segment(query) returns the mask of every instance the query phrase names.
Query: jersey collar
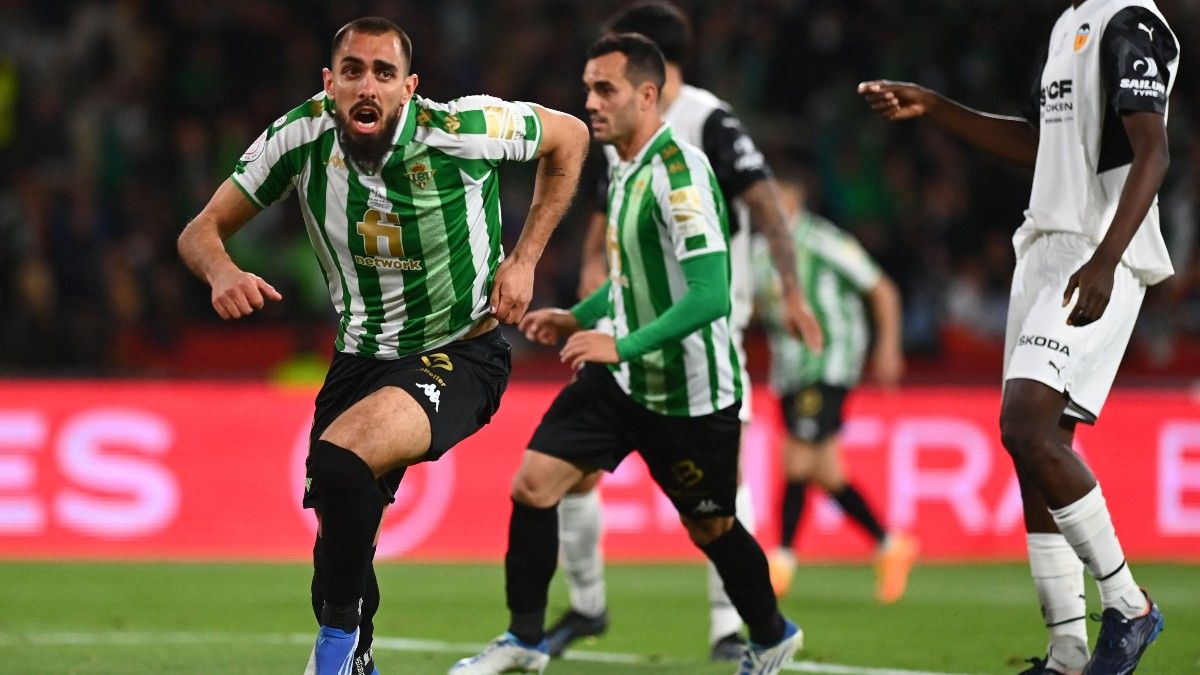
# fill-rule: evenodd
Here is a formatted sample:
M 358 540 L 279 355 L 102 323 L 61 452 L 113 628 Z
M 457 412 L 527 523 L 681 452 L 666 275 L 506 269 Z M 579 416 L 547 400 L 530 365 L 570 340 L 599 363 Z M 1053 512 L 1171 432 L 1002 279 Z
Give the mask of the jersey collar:
M 415 106 L 416 95 L 414 95 L 402 108 L 400 112 L 400 118 L 393 144 L 395 146 L 402 146 L 411 141 L 415 133 L 416 126 L 416 115 L 412 110 Z
M 643 146 L 633 158 L 625 165 L 631 167 L 638 167 L 644 164 L 648 158 L 652 158 L 664 147 L 673 140 L 673 129 L 669 123 L 663 122 L 659 128 L 655 133 Z

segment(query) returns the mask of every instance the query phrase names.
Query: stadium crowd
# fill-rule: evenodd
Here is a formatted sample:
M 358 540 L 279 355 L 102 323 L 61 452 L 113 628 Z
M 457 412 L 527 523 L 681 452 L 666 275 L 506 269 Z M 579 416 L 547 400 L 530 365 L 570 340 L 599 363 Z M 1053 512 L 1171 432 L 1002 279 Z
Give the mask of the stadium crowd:
M 227 348 L 204 285 L 189 276 L 175 253 L 175 238 L 253 139 L 280 111 L 317 92 L 333 30 L 355 16 L 378 13 L 402 24 L 419 47 L 413 70 L 421 77 L 418 93 L 441 101 L 465 90 L 536 102 L 583 116 L 582 63 L 603 19 L 620 3 L 559 0 L 446 0 L 435 4 L 400 0 L 166 0 L 8 1 L 0 11 L 0 372 L 23 375 L 138 375 L 186 373 L 188 336 L 214 334 L 213 349 Z M 971 152 L 926 124 L 913 134 L 873 119 L 853 89 L 860 80 L 882 76 L 921 82 L 971 106 L 1013 112 L 1027 98 L 1040 47 L 1066 0 L 752 0 L 737 2 L 680 1 L 690 11 L 698 39 L 687 77 L 730 100 L 774 166 L 802 174 L 809 188 L 809 206 L 854 233 L 901 287 L 905 302 L 905 350 L 933 372 L 998 357 L 1014 256 L 1010 241 L 1028 197 L 1029 176 Z M 1161 197 L 1165 232 L 1177 274 L 1149 293 L 1123 377 L 1200 377 L 1200 245 L 1195 236 L 1200 173 L 1200 78 L 1184 76 L 1174 90 L 1170 121 L 1173 164 Z M 273 283 L 286 297 L 238 330 L 258 331 L 281 350 L 238 359 L 218 353 L 229 374 L 264 374 L 274 358 L 309 349 L 327 355 L 334 317 L 294 199 L 262 212 L 230 245 L 241 264 Z M 541 262 L 534 306 L 569 305 L 574 298 L 585 210 L 591 195 L 584 191 Z M 1158 0 L 1183 45 L 1183 73 L 1199 72 L 1200 5 L 1188 0 Z M 504 175 L 506 237 L 515 239 L 532 184 L 531 167 Z M 999 375 L 996 369 L 978 375 L 990 382 Z

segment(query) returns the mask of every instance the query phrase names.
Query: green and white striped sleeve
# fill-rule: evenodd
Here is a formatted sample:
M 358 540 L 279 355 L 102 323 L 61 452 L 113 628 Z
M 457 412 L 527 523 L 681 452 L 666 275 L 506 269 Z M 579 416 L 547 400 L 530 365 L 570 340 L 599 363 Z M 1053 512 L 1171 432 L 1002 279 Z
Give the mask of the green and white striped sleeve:
M 231 178 L 251 202 L 261 209 L 265 208 L 287 196 L 295 186 L 295 180 L 304 165 L 304 156 L 312 139 L 316 136 L 314 129 L 322 125 L 325 106 L 324 94 L 319 94 L 278 119 L 257 138 L 238 160 Z
M 422 141 L 455 156 L 465 159 L 484 160 L 494 164 L 506 161 L 527 161 L 535 158 L 541 143 L 543 130 L 540 119 L 531 103 L 512 102 L 485 95 L 475 95 L 457 99 L 444 104 L 421 99 L 418 121 Z
M 727 251 L 727 244 L 717 207 L 709 169 L 703 161 L 680 153 L 666 159 L 663 163 L 665 171 L 656 171 L 653 182 L 654 190 L 676 258 L 681 261 L 702 255 Z

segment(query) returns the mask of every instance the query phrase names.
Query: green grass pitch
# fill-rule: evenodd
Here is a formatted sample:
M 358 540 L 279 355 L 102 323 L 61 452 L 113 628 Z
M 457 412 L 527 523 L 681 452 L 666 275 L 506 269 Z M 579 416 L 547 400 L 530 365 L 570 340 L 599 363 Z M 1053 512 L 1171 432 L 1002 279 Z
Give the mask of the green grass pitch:
M 308 603 L 308 569 L 306 565 L 230 564 L 123 564 L 32 562 L 0 564 L 0 673 L 300 673 L 315 630 Z M 805 672 L 874 673 L 888 669 L 940 673 L 1015 673 L 1023 669 L 1022 660 L 1044 650 L 1044 633 L 1026 566 L 1022 564 L 920 565 L 913 573 L 908 595 L 898 604 L 884 607 L 873 602 L 871 570 L 863 565 L 802 565 L 791 594 L 781 602 L 785 613 L 803 626 L 807 645 L 800 657 Z M 611 625 L 607 635 L 553 663 L 546 673 L 729 674 L 734 667 L 707 663 L 707 612 L 704 569 L 698 565 L 614 565 L 607 568 Z M 506 624 L 501 565 L 391 564 L 378 567 L 385 605 L 377 619 L 377 660 L 383 675 L 441 675 L 456 660 L 501 632 Z M 1134 564 L 1135 575 L 1163 607 L 1167 628 L 1143 660 L 1139 674 L 1200 673 L 1200 565 Z M 549 609 L 551 620 L 565 606 L 565 588 L 556 576 Z M 1095 609 L 1096 591 L 1089 582 L 1090 606 Z M 1097 623 L 1088 626 L 1094 641 Z

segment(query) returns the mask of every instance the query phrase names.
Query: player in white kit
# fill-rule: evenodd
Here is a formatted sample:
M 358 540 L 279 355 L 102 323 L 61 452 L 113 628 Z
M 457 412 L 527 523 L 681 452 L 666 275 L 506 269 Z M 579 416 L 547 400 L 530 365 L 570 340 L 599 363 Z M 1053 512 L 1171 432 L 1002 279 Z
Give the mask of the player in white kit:
M 1005 350 L 1001 435 L 1021 482 L 1031 570 L 1050 637 L 1046 657 L 1033 659 L 1027 673 L 1130 673 L 1163 628 L 1163 614 L 1132 578 L 1096 478 L 1071 446 L 1076 423 L 1094 424 L 1108 394 L 1147 288 L 1174 273 L 1159 227 L 1157 194 L 1169 163 L 1166 128 L 1169 93 L 1177 78 L 1180 46 L 1152 0 L 1077 0 L 1069 5 L 1055 24 L 1024 118 L 985 114 L 965 107 L 917 85 L 885 81 L 865 82 L 858 89 L 875 111 L 892 121 L 923 116 L 982 150 L 1035 170 L 1026 219 L 1013 238 L 1017 259 L 1011 291 Z M 1099 635 L 1089 659 L 1082 572 L 1085 567 L 1097 581 L 1104 610 Z
M 655 41 L 666 59 L 666 80 L 660 100 L 661 117 L 672 125 L 676 137 L 702 149 L 710 161 L 724 196 L 729 201 L 731 285 L 731 324 L 742 365 L 741 382 L 748 383 L 741 336 L 749 321 L 753 303 L 749 232 L 751 221 L 764 233 L 784 290 L 785 316 L 788 330 L 818 352 L 821 346 L 820 327 L 795 276 L 794 248 L 769 167 L 729 105 L 707 91 L 683 83 L 681 64 L 691 47 L 691 23 L 677 7 L 664 1 L 653 0 L 629 5 L 610 18 L 604 29 L 610 33 L 636 32 Z M 603 633 L 607 626 L 603 563 L 599 543 L 602 527 L 602 507 L 595 488 L 601 474 L 597 472 L 583 479 L 559 504 L 559 531 L 571 607 L 547 632 L 551 655 L 557 656 L 576 638 Z M 714 660 L 739 660 L 746 644 L 739 632 L 742 623 L 714 568 L 709 568 L 710 625 L 710 654 Z M 598 185 L 594 211 L 585 243 L 579 297 L 586 297 L 608 277 L 604 241 L 607 182 Z M 754 521 L 749 491 L 740 486 L 737 499 L 737 518 L 753 533 Z M 741 410 L 742 422 L 749 423 L 751 396 L 745 396 Z M 613 149 L 604 147 L 609 166 L 616 162 Z

